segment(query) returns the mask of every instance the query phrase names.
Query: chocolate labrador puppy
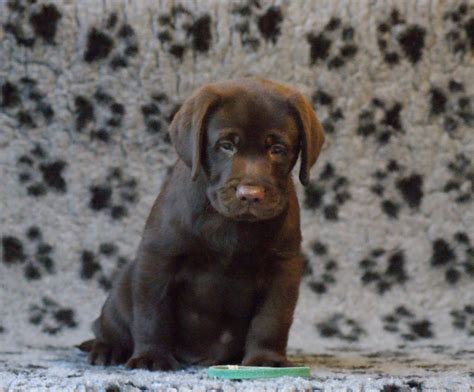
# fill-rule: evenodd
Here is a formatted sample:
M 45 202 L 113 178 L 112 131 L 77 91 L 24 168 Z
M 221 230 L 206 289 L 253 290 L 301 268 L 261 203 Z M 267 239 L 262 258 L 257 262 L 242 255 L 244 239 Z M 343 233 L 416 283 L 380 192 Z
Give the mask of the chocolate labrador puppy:
M 301 155 L 299 178 L 304 185 L 308 183 L 310 169 L 316 161 L 324 140 L 323 130 L 309 102 L 295 90 L 268 80 L 252 77 L 206 85 L 187 99 L 172 121 L 170 129 L 171 139 L 179 157 L 153 206 L 147 221 L 135 261 L 126 267 L 107 298 L 100 316 L 93 324 L 94 339 L 82 343 L 78 348 L 89 352 L 89 362 L 98 365 L 126 363 L 128 368 L 175 369 L 184 365 L 211 365 L 227 363 L 275 366 L 287 365 L 286 346 L 298 293 L 302 264 L 299 207 L 290 172 Z

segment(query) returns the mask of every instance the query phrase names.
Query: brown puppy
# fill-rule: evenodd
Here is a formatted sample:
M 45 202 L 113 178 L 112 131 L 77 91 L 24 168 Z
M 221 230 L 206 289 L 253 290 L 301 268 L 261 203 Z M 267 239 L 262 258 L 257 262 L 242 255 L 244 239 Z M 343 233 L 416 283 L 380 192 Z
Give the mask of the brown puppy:
M 170 133 L 179 158 L 158 197 L 149 215 L 135 261 L 127 266 L 114 286 L 93 326 L 95 338 L 78 346 L 89 353 L 89 362 L 100 365 L 125 363 L 130 368 L 171 369 L 190 364 L 210 365 L 228 363 L 277 366 L 286 365 L 286 346 L 298 293 L 302 266 L 299 207 L 290 173 L 300 153 L 301 159 L 299 178 L 305 186 L 308 182 L 310 169 L 316 161 L 324 140 L 323 131 L 308 101 L 299 92 L 259 77 L 205 85 L 187 100 L 172 121 Z

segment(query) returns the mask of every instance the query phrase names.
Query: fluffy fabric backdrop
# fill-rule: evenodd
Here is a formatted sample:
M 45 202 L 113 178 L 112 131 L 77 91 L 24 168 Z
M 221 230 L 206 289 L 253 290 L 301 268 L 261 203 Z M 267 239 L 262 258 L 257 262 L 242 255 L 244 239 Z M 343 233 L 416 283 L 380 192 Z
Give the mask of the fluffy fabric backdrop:
M 68 347 L 90 336 L 90 323 L 98 314 L 118 268 L 133 258 L 147 214 L 175 157 L 166 129 L 180 104 L 195 88 L 207 82 L 256 74 L 294 85 L 311 98 L 327 133 L 327 142 L 307 189 L 300 188 L 306 269 L 289 345 L 292 352 L 317 353 L 344 351 L 408 350 L 423 346 L 442 354 L 443 350 L 473 357 L 474 329 L 474 1 L 232 1 L 170 1 L 84 0 L 44 1 L 0 0 L 0 175 L 1 181 L 0 346 L 12 350 L 47 346 Z

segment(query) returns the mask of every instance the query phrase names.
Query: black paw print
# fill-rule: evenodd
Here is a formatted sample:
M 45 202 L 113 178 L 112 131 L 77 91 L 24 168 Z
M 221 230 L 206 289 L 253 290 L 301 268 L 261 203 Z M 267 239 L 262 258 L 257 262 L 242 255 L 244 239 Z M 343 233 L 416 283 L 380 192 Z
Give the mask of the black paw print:
M 463 269 L 466 275 L 474 279 L 474 248 L 471 244 L 469 236 L 464 232 L 456 232 L 453 237 L 453 244 L 442 238 L 437 238 L 432 244 L 432 255 L 429 263 L 436 268 L 440 268 L 444 267 L 446 281 L 451 284 L 456 284 L 461 278 Z
M 233 29 L 239 32 L 242 45 L 253 50 L 257 50 L 260 46 L 262 37 L 266 41 L 275 44 L 281 33 L 281 24 L 283 20 L 283 15 L 279 6 L 262 7 L 260 0 L 247 0 L 247 1 L 234 7 L 231 12 L 234 20 L 233 25 Z
M 131 58 L 136 57 L 139 52 L 139 46 L 137 37 L 135 31 L 131 25 L 125 22 L 120 22 L 117 13 L 113 12 L 108 17 L 102 29 L 92 27 L 88 32 L 86 48 L 83 59 L 88 63 L 105 60 L 111 58 L 108 62 L 109 66 L 114 70 L 127 67 Z
M 358 48 L 354 40 L 355 30 L 350 24 L 343 25 L 341 19 L 334 17 L 329 20 L 323 30 L 317 33 L 313 32 L 308 33 L 306 37 L 310 47 L 310 57 L 311 65 L 321 62 L 326 62 L 328 68 L 339 68 L 345 65 L 347 61 L 351 59 L 357 54 Z
M 398 333 L 404 340 L 413 341 L 420 339 L 425 339 L 434 337 L 434 334 L 431 329 L 432 323 L 426 319 L 417 319 L 413 313 L 403 306 L 397 306 L 392 313 L 388 314 L 383 317 L 384 329 L 391 333 Z
M 109 243 L 101 243 L 96 253 L 89 250 L 83 250 L 81 256 L 81 268 L 80 275 L 82 279 L 87 280 L 95 278 L 98 282 L 101 288 L 107 291 L 112 287 L 112 283 L 117 275 L 121 267 L 122 267 L 127 263 L 127 259 L 119 254 L 116 245 Z
M 415 172 L 409 175 L 405 175 L 405 168 L 398 164 L 396 160 L 387 161 L 386 170 L 377 170 L 372 174 L 375 184 L 371 187 L 371 191 L 382 199 L 381 204 L 382 211 L 390 218 L 397 218 L 402 207 L 403 200 L 411 209 L 417 209 L 421 204 L 423 197 L 423 176 Z M 396 176 L 395 180 L 390 182 L 387 188 L 387 180 Z M 400 195 L 403 199 L 400 200 Z
M 337 175 L 332 163 L 327 163 L 317 180 L 311 182 L 305 189 L 305 198 L 304 203 L 306 208 L 311 209 L 321 209 L 325 218 L 330 221 L 334 221 L 339 219 L 338 215 L 339 209 L 345 202 L 351 198 L 348 188 L 349 188 L 349 183 L 346 177 Z
M 187 49 L 191 49 L 198 53 L 206 53 L 210 48 L 212 41 L 211 23 L 212 21 L 209 14 L 202 15 L 198 17 L 181 5 L 172 6 L 170 13 L 158 16 L 158 38 L 166 51 L 181 61 Z
M 463 309 L 453 310 L 449 313 L 452 317 L 452 325 L 457 329 L 465 331 L 467 335 L 473 337 L 474 335 L 474 305 L 472 304 L 470 305 L 465 305 Z
M 403 54 L 413 65 L 421 60 L 425 43 L 425 38 L 426 32 L 423 27 L 415 24 L 409 25 L 406 22 L 400 15 L 398 10 L 393 8 L 388 19 L 378 24 L 377 29 L 377 40 L 378 46 L 383 56 L 384 60 L 387 64 L 394 65 L 399 63 L 401 54 Z
M 17 44 L 24 47 L 33 48 L 38 39 L 47 44 L 54 45 L 58 22 L 62 15 L 54 4 L 46 4 L 36 5 L 36 0 L 8 0 L 7 7 L 10 11 L 6 22 L 3 26 L 6 33 L 13 36 Z
M 165 93 L 156 93 L 151 95 L 151 101 L 141 106 L 141 109 L 146 127 L 147 132 L 152 135 L 157 135 L 159 142 L 170 143 L 170 139 L 168 131 L 168 127 L 177 111 L 179 110 L 180 105 L 173 102 Z
M 404 133 L 404 130 L 401 121 L 400 115 L 402 108 L 402 104 L 398 102 L 395 102 L 389 105 L 377 98 L 374 98 L 368 107 L 361 111 L 359 115 L 359 124 L 356 133 L 365 138 L 373 135 L 379 144 L 382 145 L 389 143 L 392 137 Z
M 306 263 L 306 274 L 312 276 L 311 280 L 308 284 L 311 289 L 318 294 L 322 294 L 327 292 L 328 286 L 337 283 L 334 275 L 338 267 L 337 262 L 328 255 L 328 250 L 326 245 L 319 241 L 315 241 L 311 246 L 312 253 L 316 256 L 316 262 L 312 265 L 320 265 L 324 261 L 324 272 L 315 274 L 321 279 L 315 279 L 309 260 Z
M 453 53 L 461 53 L 463 54 L 469 51 L 474 52 L 474 6 L 465 2 L 458 4 L 449 11 L 445 13 L 444 18 L 446 22 L 447 33 L 444 35 L 447 41 L 450 49 Z
M 320 89 L 312 95 L 312 100 L 313 104 L 317 107 L 318 114 L 321 116 L 322 120 L 321 124 L 326 134 L 333 134 L 335 130 L 337 124 L 340 120 L 345 119 L 341 108 L 335 105 L 334 102 L 333 97 L 325 91 Z
M 405 269 L 405 256 L 403 251 L 397 250 L 390 252 L 386 252 L 386 249 L 378 248 L 371 251 L 368 256 L 359 262 L 359 267 L 362 271 L 361 282 L 365 285 L 373 284 L 381 295 L 392 288 L 393 285 L 404 283 L 408 278 Z M 385 268 L 380 268 L 380 261 L 381 257 L 386 258 L 386 264 Z
M 24 264 L 24 274 L 26 279 L 31 280 L 37 280 L 41 278 L 44 273 L 52 274 L 55 273 L 55 264 L 52 258 L 53 247 L 44 240 L 40 229 L 35 226 L 31 226 L 26 232 L 26 239 L 22 240 L 13 236 L 6 236 L 2 237 L 3 261 L 6 265 L 17 263 Z
M 455 202 L 460 203 L 467 203 L 473 200 L 474 190 L 474 163 L 462 153 L 456 155 L 455 159 L 447 165 L 451 175 L 451 179 L 448 180 L 443 189 L 446 192 L 455 196 Z
M 109 94 L 103 90 L 98 88 L 91 98 L 81 95 L 76 96 L 74 102 L 75 130 L 81 133 L 88 132 L 91 139 L 96 139 L 105 142 L 109 142 L 111 138 L 123 124 L 123 119 L 125 115 L 125 107 Z
M 31 128 L 37 128 L 41 126 L 48 125 L 54 117 L 54 111 L 43 93 L 38 89 L 36 81 L 28 77 L 22 77 L 16 81 L 6 80 L 0 82 L 1 90 L 0 111 L 3 111 L 7 116 L 15 119 L 20 127 Z
M 66 328 L 73 328 L 77 327 L 77 323 L 75 319 L 74 311 L 70 308 L 61 307 L 56 301 L 48 297 L 43 297 L 40 305 L 31 305 L 29 311 L 29 322 L 34 325 L 41 326 L 42 332 L 52 335 L 54 335 Z
M 354 320 L 345 316 L 340 313 L 336 313 L 325 321 L 317 324 L 316 326 L 318 330 L 321 337 L 328 338 L 337 338 L 346 341 L 350 342 L 354 342 L 359 340 L 361 336 L 366 334 L 365 330 Z
M 28 195 L 37 197 L 44 196 L 49 190 L 59 193 L 65 193 L 67 189 L 66 182 L 63 177 L 63 171 L 67 164 L 63 160 L 57 159 L 52 160 L 39 144 L 35 144 L 35 147 L 31 150 L 29 155 L 23 155 L 18 159 L 17 164 L 19 171 L 19 181 L 26 186 Z
M 474 127 L 474 97 L 466 93 L 463 84 L 452 79 L 442 88 L 434 85 L 430 91 L 430 113 L 433 118 L 437 118 L 442 117 L 443 121 L 443 129 L 452 137 L 457 136 L 457 131 L 459 130 L 459 126 L 463 124 L 467 127 Z
M 89 203 L 90 208 L 97 211 L 107 211 L 113 219 L 121 219 L 128 215 L 128 205 L 134 204 L 138 201 L 137 180 L 132 177 L 125 176 L 120 168 L 112 168 L 103 183 L 90 186 L 91 197 Z
M 2 334 L 6 331 L 5 330 L 4 326 L 0 325 L 0 334 Z

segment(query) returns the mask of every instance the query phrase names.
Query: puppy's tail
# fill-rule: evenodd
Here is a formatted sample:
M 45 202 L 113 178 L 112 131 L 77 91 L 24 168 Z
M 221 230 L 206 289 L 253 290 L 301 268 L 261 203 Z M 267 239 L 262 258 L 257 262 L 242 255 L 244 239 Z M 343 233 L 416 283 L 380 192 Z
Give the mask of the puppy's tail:
M 86 341 L 85 341 L 78 345 L 75 345 L 75 347 L 84 352 L 90 352 L 92 349 L 95 339 L 91 339 Z

